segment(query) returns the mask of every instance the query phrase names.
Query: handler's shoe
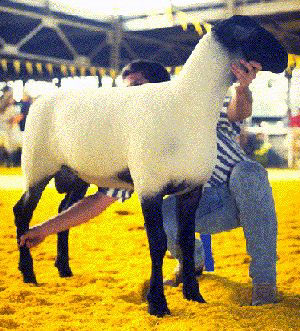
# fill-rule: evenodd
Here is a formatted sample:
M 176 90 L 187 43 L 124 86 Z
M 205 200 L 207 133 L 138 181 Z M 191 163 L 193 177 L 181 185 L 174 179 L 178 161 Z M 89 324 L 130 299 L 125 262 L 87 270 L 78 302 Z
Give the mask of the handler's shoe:
M 164 280 L 164 285 L 168 286 L 177 287 L 178 287 L 181 282 L 182 284 L 182 269 L 179 263 L 178 265 L 175 269 L 174 272 L 170 278 L 171 279 L 168 279 Z M 202 275 L 204 267 L 203 265 L 200 266 L 195 268 L 195 276 L 198 277 Z
M 276 285 L 272 284 L 268 284 L 264 283 L 265 284 L 255 284 L 253 285 L 252 294 L 252 306 L 257 306 L 266 304 L 270 304 L 277 303 L 278 301 L 276 297 L 277 291 Z

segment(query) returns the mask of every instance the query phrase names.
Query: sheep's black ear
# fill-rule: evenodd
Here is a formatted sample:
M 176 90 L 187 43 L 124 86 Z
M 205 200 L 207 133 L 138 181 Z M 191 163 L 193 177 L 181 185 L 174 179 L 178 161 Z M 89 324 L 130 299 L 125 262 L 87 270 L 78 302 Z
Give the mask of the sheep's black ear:
M 235 52 L 241 45 L 244 41 L 248 40 L 252 33 L 254 33 L 257 28 L 257 24 L 253 25 L 245 24 L 244 23 L 245 16 L 235 15 L 228 19 L 223 20 L 219 22 L 213 26 L 212 30 L 216 35 L 219 41 L 230 51 Z
M 270 71 L 274 73 L 281 73 L 287 68 L 288 64 L 288 54 L 284 47 L 275 38 L 271 33 L 262 28 L 256 35 L 250 36 L 249 40 L 242 46 L 242 51 L 248 61 L 254 60 L 262 64 L 262 70 L 266 71 Z
M 220 42 L 232 52 L 241 51 L 247 61 L 253 60 L 259 62 L 262 66 L 262 70 L 271 71 L 275 73 L 279 73 L 284 71 L 288 64 L 288 54 L 284 48 L 271 33 L 267 31 L 251 18 L 247 16 L 235 15 L 228 19 L 224 20 L 217 24 L 212 29 Z

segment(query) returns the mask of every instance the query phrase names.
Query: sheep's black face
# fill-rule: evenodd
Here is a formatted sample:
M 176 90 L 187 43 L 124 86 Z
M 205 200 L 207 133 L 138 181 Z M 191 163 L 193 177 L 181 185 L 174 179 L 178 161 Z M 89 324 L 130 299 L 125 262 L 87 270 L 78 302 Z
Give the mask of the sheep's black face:
M 251 18 L 246 16 L 236 15 L 215 25 L 212 30 L 216 34 L 219 41 L 232 52 L 241 51 L 246 60 L 249 61 L 253 60 L 259 62 L 262 66 L 262 70 L 269 71 L 276 73 L 279 73 L 284 71 L 288 64 L 288 55 L 285 49 L 273 35 L 258 24 Z
M 288 55 L 286 51 L 283 46 L 279 43 L 271 33 L 260 27 L 259 32 L 255 33 L 250 36 L 247 42 L 245 42 L 242 48 L 242 51 L 248 61 L 250 60 L 254 60 L 262 64 L 262 70 L 269 71 L 276 73 L 280 73 L 284 71 L 288 64 Z

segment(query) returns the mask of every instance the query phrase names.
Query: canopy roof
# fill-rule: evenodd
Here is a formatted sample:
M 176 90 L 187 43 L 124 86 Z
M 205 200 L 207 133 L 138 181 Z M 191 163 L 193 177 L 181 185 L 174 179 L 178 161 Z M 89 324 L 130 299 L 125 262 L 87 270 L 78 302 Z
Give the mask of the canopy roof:
M 14 1 L 1 0 L 0 9 L 0 80 L 38 78 L 48 79 L 54 77 L 73 75 L 102 75 L 106 69 L 113 77 L 123 65 L 134 59 L 141 58 L 153 60 L 160 62 L 164 65 L 172 68 L 183 65 L 201 37 L 206 32 L 207 26 L 201 22 L 213 23 L 226 16 L 226 1 L 210 1 L 210 7 L 191 7 L 178 11 L 174 9 L 166 13 L 157 15 L 152 17 L 153 25 L 149 26 L 150 18 L 146 15 L 127 17 L 115 16 L 101 20 L 89 19 L 56 11 L 50 11 L 49 7 L 32 6 Z M 243 9 L 244 4 L 253 5 L 253 1 L 236 1 L 240 12 L 247 9 L 248 14 L 255 16 L 266 28 L 272 32 L 285 44 L 289 53 L 300 54 L 300 10 L 298 0 L 284 0 L 289 6 L 263 15 L 253 15 L 258 11 L 251 7 Z M 274 1 L 268 3 L 269 7 L 284 1 Z M 293 6 L 297 2 L 299 7 Z M 256 4 L 261 2 L 257 0 Z

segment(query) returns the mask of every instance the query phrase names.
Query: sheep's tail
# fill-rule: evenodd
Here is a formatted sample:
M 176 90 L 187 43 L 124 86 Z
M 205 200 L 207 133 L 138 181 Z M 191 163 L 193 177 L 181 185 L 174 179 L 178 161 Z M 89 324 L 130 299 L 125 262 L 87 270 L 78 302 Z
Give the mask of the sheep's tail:
M 25 192 L 31 187 L 35 185 L 47 177 L 52 176 L 58 171 L 60 167 L 54 157 L 51 153 L 50 139 L 52 130 L 53 121 L 54 101 L 51 96 L 44 96 L 37 99 L 30 108 L 25 127 L 23 139 L 22 161 L 23 183 Z

